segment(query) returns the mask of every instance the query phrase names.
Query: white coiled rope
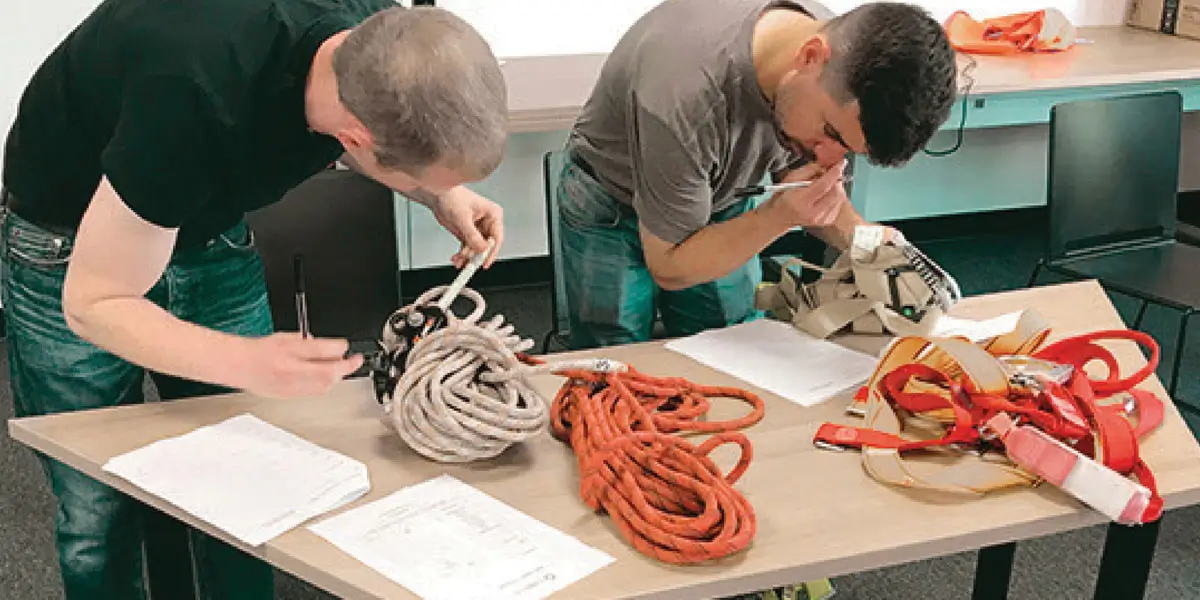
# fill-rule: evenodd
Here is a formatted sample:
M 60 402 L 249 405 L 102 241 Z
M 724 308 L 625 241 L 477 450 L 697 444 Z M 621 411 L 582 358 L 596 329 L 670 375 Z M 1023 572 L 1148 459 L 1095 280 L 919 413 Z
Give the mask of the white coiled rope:
M 527 378 L 537 373 L 579 368 L 603 372 L 624 370 L 624 365 L 601 359 L 572 360 L 552 364 L 530 365 L 521 361 L 518 355 L 530 349 L 535 343 L 514 333 L 515 328 L 499 315 L 481 323 L 485 305 L 482 295 L 464 286 L 457 294 L 472 301 L 476 308 L 466 317 L 458 318 L 450 310 L 443 294 L 456 292 L 451 285 L 430 289 L 411 305 L 402 308 L 388 322 L 403 322 L 407 314 L 435 303 L 444 308 L 446 325 L 429 333 L 413 346 L 404 365 L 393 365 L 393 373 L 401 372 L 392 396 L 383 398 L 384 409 L 390 416 L 393 427 L 406 444 L 421 455 L 439 462 L 468 462 L 495 457 L 511 446 L 539 434 L 548 423 L 549 402 L 534 389 Z M 389 350 L 401 342 L 390 326 L 385 326 L 382 342 Z
M 474 290 L 463 288 L 460 295 L 473 301 L 476 309 L 460 320 L 447 308 L 445 325 L 420 339 L 410 351 L 405 365 L 395 367 L 403 370 L 391 400 L 385 400 L 384 407 L 400 437 L 414 450 L 430 459 L 445 462 L 464 462 L 494 457 L 513 444 L 527 439 L 540 431 L 548 420 L 548 405 L 528 383 L 517 355 L 533 347 L 533 342 L 514 334 L 514 326 L 503 324 L 503 316 L 497 315 L 484 324 L 479 322 L 485 309 L 482 297 Z M 430 290 L 399 312 L 407 313 L 435 302 L 448 287 L 442 286 Z M 398 342 L 390 327 L 385 327 L 383 342 L 389 349 Z

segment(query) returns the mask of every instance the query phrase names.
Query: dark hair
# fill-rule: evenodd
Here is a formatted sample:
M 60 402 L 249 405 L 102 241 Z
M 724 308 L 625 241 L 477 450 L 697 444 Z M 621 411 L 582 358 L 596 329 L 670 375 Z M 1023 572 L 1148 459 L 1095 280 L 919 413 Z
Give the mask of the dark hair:
M 956 58 L 943 27 L 924 8 L 904 3 L 876 2 L 862 5 L 827 22 L 824 28 L 831 48 L 831 57 L 822 75 L 826 89 L 840 102 L 858 101 L 869 161 L 879 166 L 896 166 L 906 163 L 924 146 L 948 117 L 957 94 Z

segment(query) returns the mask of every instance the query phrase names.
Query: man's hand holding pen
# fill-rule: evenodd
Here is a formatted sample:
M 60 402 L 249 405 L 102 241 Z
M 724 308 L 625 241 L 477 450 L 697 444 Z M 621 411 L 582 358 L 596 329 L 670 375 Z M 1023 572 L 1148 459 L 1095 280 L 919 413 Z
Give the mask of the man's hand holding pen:
M 786 185 L 802 182 L 808 183 L 800 187 L 786 187 L 775 193 L 763 206 L 783 222 L 795 227 L 825 227 L 833 224 L 845 205 L 849 203 L 842 180 L 845 165 L 844 161 L 823 172 L 821 167 L 815 163 L 810 163 L 790 172 L 780 184 Z
M 249 346 L 242 365 L 239 388 L 264 397 L 277 398 L 315 397 L 325 394 L 336 384 L 360 368 L 365 358 L 360 354 L 348 354 L 349 342 L 343 339 L 313 337 L 309 325 L 304 264 L 302 255 L 294 258 L 295 288 L 298 332 L 278 332 L 268 336 L 244 339 Z

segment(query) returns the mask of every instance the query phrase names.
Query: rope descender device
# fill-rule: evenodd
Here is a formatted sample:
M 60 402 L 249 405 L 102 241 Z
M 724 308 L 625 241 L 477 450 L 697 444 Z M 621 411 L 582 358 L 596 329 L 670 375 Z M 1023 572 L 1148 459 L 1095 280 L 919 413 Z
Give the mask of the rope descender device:
M 450 305 L 465 288 L 466 284 L 483 263 L 494 245 L 494 240 L 488 240 L 488 249 L 473 256 L 451 285 L 428 292 L 411 305 L 399 309 L 388 318 L 382 333 L 379 352 L 368 358 L 377 400 L 382 404 L 393 395 L 407 361 L 407 357 L 413 348 L 423 337 L 445 325 Z M 429 302 L 431 296 L 438 296 L 437 302 Z
M 401 439 L 413 450 L 432 461 L 458 463 L 494 458 L 511 446 L 541 433 L 548 423 L 549 401 L 538 393 L 529 382 L 530 375 L 564 369 L 576 369 L 588 372 L 608 372 L 626 369 L 623 364 L 605 359 L 579 359 L 547 364 L 526 354 L 534 341 L 520 337 L 499 313 L 484 321 L 485 303 L 481 294 L 465 285 L 482 263 L 487 252 L 474 256 L 452 284 L 428 290 L 412 303 L 397 310 L 386 320 L 377 352 L 367 358 L 377 400 Z M 470 300 L 475 309 L 461 318 L 451 310 L 451 304 L 460 297 Z
M 1149 391 L 1137 388 L 1157 366 L 1159 347 L 1150 335 L 1126 330 L 1099 331 L 1070 337 L 1045 345 L 1050 330 L 1035 312 L 1025 311 L 1013 331 L 975 344 L 965 338 L 902 337 L 889 347 L 868 383 L 858 390 L 846 412 L 863 417 L 861 426 L 825 422 L 814 436 L 814 444 L 826 450 L 860 449 L 863 470 L 877 481 L 906 488 L 975 495 L 1018 486 L 1033 486 L 1047 481 L 1118 523 L 1129 525 L 1151 522 L 1160 518 L 1162 506 L 1153 475 L 1139 455 L 1139 441 L 1162 423 L 1164 402 Z M 1132 341 L 1151 351 L 1146 366 L 1122 378 L 1116 358 L 1101 341 Z M 1096 379 L 1084 369 L 1095 361 L 1106 366 L 1107 376 Z M 932 455 L 941 459 L 928 462 L 916 459 Z
M 480 322 L 486 306 L 481 295 L 465 285 L 491 250 L 475 255 L 451 285 L 429 289 L 412 303 L 393 312 L 383 327 L 379 351 L 368 359 L 376 397 L 402 440 L 413 450 L 431 460 L 442 462 L 467 462 L 495 457 L 512 445 L 538 434 L 547 424 L 547 403 L 531 388 L 521 367 L 531 362 L 525 353 L 534 343 L 515 334 L 514 327 L 497 314 L 488 322 Z M 472 300 L 476 306 L 470 314 L 460 319 L 449 307 L 459 296 Z
M 939 318 L 961 299 L 961 292 L 955 279 L 894 229 L 892 240 L 884 241 L 884 227 L 872 225 L 856 226 L 851 246 L 827 269 L 793 257 L 783 265 L 779 283 L 762 283 L 755 293 L 755 308 L 767 311 L 772 318 L 790 322 L 799 329 L 819 338 L 825 338 L 840 332 L 867 334 L 923 335 L 932 332 Z M 821 277 L 813 283 L 803 283 L 792 268 L 796 266 L 821 272 Z

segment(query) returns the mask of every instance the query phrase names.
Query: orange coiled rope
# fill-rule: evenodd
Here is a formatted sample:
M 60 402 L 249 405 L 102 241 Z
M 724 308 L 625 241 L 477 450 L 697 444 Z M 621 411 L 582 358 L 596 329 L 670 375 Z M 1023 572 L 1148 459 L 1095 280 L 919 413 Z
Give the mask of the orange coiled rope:
M 683 564 L 700 562 L 736 553 L 747 547 L 756 533 L 756 519 L 752 506 L 733 486 L 747 469 L 753 456 L 749 439 L 738 430 L 756 424 L 765 414 L 762 399 L 748 391 L 734 388 L 698 385 L 681 378 L 655 378 L 630 369 L 626 372 L 608 373 L 574 370 L 559 372 L 569 380 L 559 389 L 551 409 L 551 424 L 555 437 L 570 444 L 577 456 L 582 500 L 595 511 L 603 510 L 613 519 L 623 536 L 640 552 L 667 563 Z M 711 397 L 739 398 L 752 406 L 751 413 L 723 423 L 698 420 L 709 411 Z M 725 476 L 708 454 L 725 443 L 737 444 L 742 450 L 737 465 Z M 715 434 L 696 446 L 674 432 L 691 432 Z

